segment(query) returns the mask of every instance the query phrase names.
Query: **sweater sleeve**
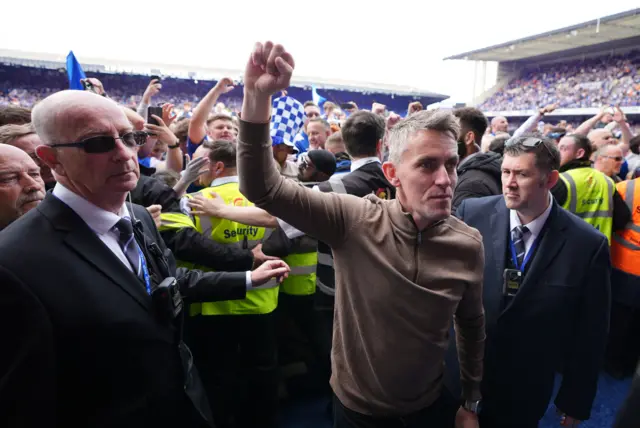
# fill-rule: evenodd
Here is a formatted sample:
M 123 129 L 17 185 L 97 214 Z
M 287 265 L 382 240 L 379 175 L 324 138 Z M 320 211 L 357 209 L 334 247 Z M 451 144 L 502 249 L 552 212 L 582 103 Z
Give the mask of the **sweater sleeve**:
M 350 195 L 342 195 L 314 191 L 281 176 L 278 172 L 273 161 L 270 136 L 268 123 L 260 124 L 241 121 L 238 142 L 238 167 L 241 193 L 257 206 L 316 239 L 321 239 L 332 247 L 339 246 L 348 236 L 348 232 L 363 216 L 370 202 Z

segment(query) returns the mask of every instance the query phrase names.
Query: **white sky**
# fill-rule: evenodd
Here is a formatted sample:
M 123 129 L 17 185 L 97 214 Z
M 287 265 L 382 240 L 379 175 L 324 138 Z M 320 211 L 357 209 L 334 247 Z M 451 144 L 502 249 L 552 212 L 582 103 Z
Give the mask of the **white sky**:
M 82 56 L 211 67 L 241 69 L 255 41 L 271 40 L 283 44 L 294 56 L 298 75 L 413 86 L 452 96 L 452 101 L 468 102 L 473 89 L 473 63 L 462 61 L 441 61 L 444 57 L 575 24 L 638 7 L 638 0 L 618 0 L 612 3 L 592 0 L 479 1 L 469 0 L 448 1 L 410 0 L 352 0 L 311 2 L 290 0 L 208 1 L 204 0 L 170 1 L 113 0 L 99 4 L 79 0 L 62 0 L 47 2 L 40 0 L 37 5 L 29 1 L 5 2 L 2 8 L 4 18 L 0 30 L 1 47 L 8 49 L 65 54 L 72 49 L 82 63 Z M 174 8 L 162 6 L 174 3 Z

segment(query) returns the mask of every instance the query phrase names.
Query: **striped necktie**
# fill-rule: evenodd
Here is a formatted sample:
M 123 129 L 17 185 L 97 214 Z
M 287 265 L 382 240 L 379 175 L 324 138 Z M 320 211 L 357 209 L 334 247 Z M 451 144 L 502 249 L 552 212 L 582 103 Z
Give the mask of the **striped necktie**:
M 525 255 L 525 250 L 524 235 L 530 230 L 525 226 L 518 226 L 511 230 L 511 238 L 515 250 L 517 262 L 517 267 L 522 269 L 522 265 Z
M 133 227 L 131 221 L 128 217 L 122 217 L 113 228 L 119 231 L 119 237 L 118 242 L 124 254 L 132 267 L 133 273 L 141 279 L 141 262 L 137 244 L 134 238 Z

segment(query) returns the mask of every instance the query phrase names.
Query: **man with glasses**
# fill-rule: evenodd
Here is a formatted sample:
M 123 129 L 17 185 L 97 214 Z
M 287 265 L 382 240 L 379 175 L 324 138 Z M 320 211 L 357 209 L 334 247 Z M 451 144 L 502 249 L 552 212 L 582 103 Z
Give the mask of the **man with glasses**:
M 139 176 L 137 148 L 143 142 L 116 103 L 98 95 L 80 91 L 62 91 L 44 99 L 33 109 L 33 124 L 43 144 L 36 148 L 37 156 L 52 169 L 58 184 L 38 206 L 3 230 L 0 236 L 0 280 L 3 297 L 0 301 L 0 325 L 4 326 L 2 355 L 0 359 L 0 419 L 6 427 L 116 426 L 121 427 L 210 427 L 211 416 L 189 350 L 181 340 L 182 294 L 187 301 L 243 299 L 248 288 L 262 284 L 273 277 L 286 275 L 288 269 L 282 261 L 270 261 L 254 272 L 214 273 L 176 269 L 173 257 L 160 238 L 150 214 L 142 207 L 125 203 L 126 196 L 135 186 Z
M 611 261 L 606 237 L 564 210 L 552 198 L 550 191 L 559 177 L 560 155 L 553 141 L 530 136 L 512 138 L 506 142 L 501 170 L 503 195 L 465 200 L 456 211 L 459 217 L 482 234 L 485 257 L 483 301 L 485 310 L 487 339 L 482 387 L 483 405 L 480 414 L 480 427 L 511 428 L 536 428 L 547 408 L 553 392 L 556 369 L 564 377 L 555 402 L 565 426 L 572 426 L 589 417 L 605 347 L 609 322 Z
M 610 144 L 604 146 L 597 151 L 594 156 L 594 168 L 601 172 L 611 179 L 615 182 L 623 181 L 619 177 L 620 172 L 624 159 L 624 157 L 621 148 L 617 145 Z

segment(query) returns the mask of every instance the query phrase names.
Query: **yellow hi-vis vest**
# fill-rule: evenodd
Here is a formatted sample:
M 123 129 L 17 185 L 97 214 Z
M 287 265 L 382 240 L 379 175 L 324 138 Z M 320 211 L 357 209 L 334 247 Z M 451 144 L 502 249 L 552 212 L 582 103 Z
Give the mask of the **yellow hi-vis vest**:
M 197 303 L 191 304 L 190 315 L 237 315 L 264 314 L 272 312 L 277 307 L 278 293 L 278 286 L 272 287 L 275 278 L 265 285 L 248 290 L 245 299 L 216 302 Z M 253 248 L 265 237 L 266 229 L 262 227 L 244 225 L 233 221 L 221 218 L 194 216 L 195 227 L 199 232 L 224 245 L 231 245 L 246 248 Z M 236 181 L 206 188 L 195 194 L 185 195 L 186 198 L 191 198 L 198 194 L 211 199 L 209 192 L 214 190 L 228 205 L 245 206 L 253 205 L 239 192 L 239 185 Z M 200 270 L 212 271 L 208 268 L 195 266 Z
M 606 236 L 611 244 L 611 239 L 613 224 L 613 197 L 615 184 L 611 178 L 600 172 L 590 167 L 583 167 L 570 170 L 560 174 L 560 177 L 566 185 L 567 191 L 567 198 L 563 207 L 581 218 L 586 222 L 592 225 Z
M 191 217 L 183 213 L 169 212 L 161 212 L 161 225 L 158 231 L 177 230 L 175 231 L 185 228 L 197 229 Z M 194 269 L 195 264 L 193 263 L 176 260 L 177 267 L 183 267 L 189 269 Z
M 621 195 L 631 212 L 631 218 L 624 230 L 620 231 L 614 232 L 611 245 L 611 252 L 612 266 L 617 269 L 626 273 L 640 277 L 640 178 L 632 180 L 621 182 L 616 185 L 619 194 Z
M 282 258 L 289 266 L 291 270 L 287 278 L 284 279 L 280 286 L 280 292 L 291 295 L 305 296 L 314 294 L 316 290 L 316 273 L 318 261 L 317 240 L 305 235 L 297 239 L 297 242 L 292 249 L 288 256 Z

